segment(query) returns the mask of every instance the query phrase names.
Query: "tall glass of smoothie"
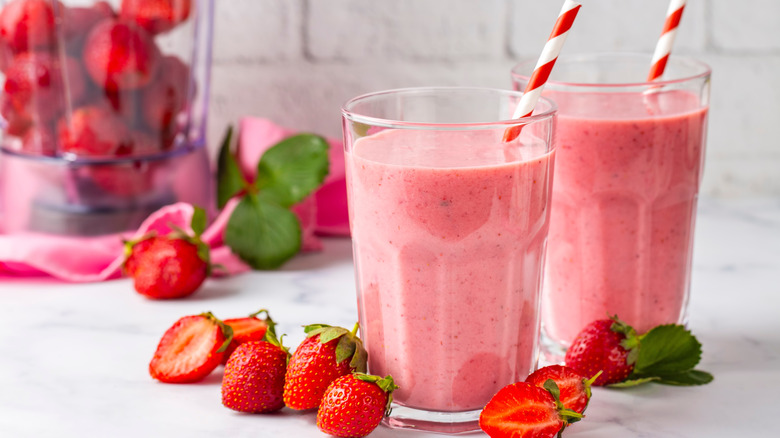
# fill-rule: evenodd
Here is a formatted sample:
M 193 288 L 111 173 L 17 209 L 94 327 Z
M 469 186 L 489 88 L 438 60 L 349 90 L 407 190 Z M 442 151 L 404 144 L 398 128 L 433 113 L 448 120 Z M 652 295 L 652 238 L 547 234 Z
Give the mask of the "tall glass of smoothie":
M 563 351 L 583 327 L 592 321 L 616 314 L 642 333 L 659 324 L 685 323 L 691 275 L 692 244 L 698 191 L 701 180 L 709 100 L 710 68 L 701 62 L 681 57 L 670 57 L 662 81 L 644 82 L 651 64 L 651 56 L 618 53 L 572 56 L 559 60 L 543 95 L 558 103 L 557 153 L 542 310 L 544 346 L 554 355 Z M 517 65 L 512 72 L 515 89 L 524 89 L 534 65 L 531 61 Z
M 394 410 L 386 425 L 451 433 L 478 430 L 479 411 L 501 387 L 524 378 L 536 365 L 538 353 L 540 290 L 548 227 L 554 151 L 553 142 L 555 104 L 542 98 L 533 116 L 524 119 L 520 138 L 508 143 L 501 142 L 504 131 L 519 121 L 509 119 L 522 94 L 506 90 L 466 88 L 421 88 L 386 91 L 357 97 L 343 106 L 343 125 L 350 220 L 355 264 L 359 317 L 371 374 L 392 375 L 400 388 L 394 394 Z

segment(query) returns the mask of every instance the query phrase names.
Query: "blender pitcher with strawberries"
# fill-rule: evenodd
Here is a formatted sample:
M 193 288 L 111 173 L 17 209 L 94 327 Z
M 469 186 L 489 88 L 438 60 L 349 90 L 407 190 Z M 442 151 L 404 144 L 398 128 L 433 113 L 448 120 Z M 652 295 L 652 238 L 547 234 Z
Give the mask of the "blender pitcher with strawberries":
M 99 235 L 134 229 L 153 211 L 178 200 L 209 208 L 212 190 L 205 136 L 211 40 L 213 0 L 116 0 L 110 1 L 0 0 L 0 69 L 3 73 L 0 100 L 0 233 L 36 232 L 80 236 Z

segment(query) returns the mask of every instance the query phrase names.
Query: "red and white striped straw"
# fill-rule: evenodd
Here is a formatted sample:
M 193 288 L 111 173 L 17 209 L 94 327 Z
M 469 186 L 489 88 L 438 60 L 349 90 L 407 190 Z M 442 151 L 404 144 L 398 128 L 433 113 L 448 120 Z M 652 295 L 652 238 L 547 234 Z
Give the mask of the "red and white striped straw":
M 668 8 L 663 30 L 655 49 L 652 59 L 651 68 L 647 80 L 649 82 L 655 81 L 663 75 L 671 50 L 686 2 L 686 0 L 671 0 Z
M 514 120 L 531 115 L 564 44 L 568 33 L 582 5 L 572 0 L 566 0 L 559 14 L 553 29 L 545 45 L 538 61 L 526 87 L 523 95 L 513 115 Z M 505 131 L 503 141 L 508 142 L 514 140 L 519 135 L 523 125 L 518 125 L 509 128 Z

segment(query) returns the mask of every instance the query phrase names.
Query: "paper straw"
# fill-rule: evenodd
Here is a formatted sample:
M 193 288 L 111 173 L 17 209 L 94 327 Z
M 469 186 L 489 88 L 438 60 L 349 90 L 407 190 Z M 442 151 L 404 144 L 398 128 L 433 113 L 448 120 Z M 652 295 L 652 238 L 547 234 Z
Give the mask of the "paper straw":
M 553 29 L 545 45 L 538 61 L 526 87 L 523 95 L 513 115 L 513 119 L 519 119 L 531 115 L 551 72 L 553 67 L 564 44 L 568 33 L 582 4 L 570 0 L 566 0 L 559 14 Z M 518 125 L 509 128 L 505 131 L 503 141 L 508 142 L 514 140 L 519 135 L 523 125 Z
M 663 30 L 655 49 L 652 59 L 651 68 L 647 79 L 648 83 L 657 80 L 663 75 L 671 50 L 686 2 L 685 0 L 671 0 L 668 8 Z

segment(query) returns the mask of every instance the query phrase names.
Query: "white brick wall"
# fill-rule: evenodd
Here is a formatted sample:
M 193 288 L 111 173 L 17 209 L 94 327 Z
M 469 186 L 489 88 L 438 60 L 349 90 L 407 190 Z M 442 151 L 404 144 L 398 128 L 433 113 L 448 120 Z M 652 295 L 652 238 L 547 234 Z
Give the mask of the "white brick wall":
M 562 2 L 553 0 L 217 0 L 216 27 L 209 143 L 215 146 L 224 127 L 244 115 L 265 116 L 289 127 L 340 137 L 340 105 L 349 98 L 369 91 L 397 87 L 429 85 L 465 85 L 509 87 L 508 69 L 519 59 L 538 55 Z M 699 57 L 713 66 L 712 106 L 703 193 L 718 196 L 747 196 L 765 194 L 780 195 L 780 32 L 774 31 L 780 8 L 778 0 L 689 0 L 674 51 Z M 663 0 L 581 0 L 584 5 L 562 55 L 592 51 L 652 51 L 661 27 L 667 3 Z

